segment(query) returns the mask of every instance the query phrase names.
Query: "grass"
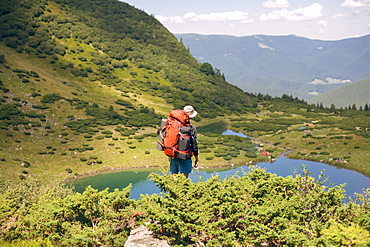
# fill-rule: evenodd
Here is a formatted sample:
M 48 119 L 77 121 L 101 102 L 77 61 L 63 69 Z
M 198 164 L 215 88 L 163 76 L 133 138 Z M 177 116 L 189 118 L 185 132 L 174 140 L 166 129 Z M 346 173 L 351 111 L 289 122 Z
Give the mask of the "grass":
M 10 103 L 12 98 L 19 98 L 23 102 L 22 110 L 46 115 L 46 123 L 35 119 L 28 119 L 37 122 L 39 126 L 15 126 L 7 130 L 0 129 L 0 173 L 2 177 L 17 181 L 21 178 L 36 178 L 42 181 L 60 182 L 80 176 L 114 169 L 144 167 L 168 167 L 168 159 L 162 152 L 155 149 L 158 138 L 147 135 L 156 133 L 156 128 L 134 128 L 136 135 L 123 136 L 115 130 L 116 126 L 96 126 L 93 133 L 79 133 L 64 126 L 70 115 L 79 120 L 89 118 L 83 109 L 76 109 L 64 100 L 43 104 L 49 106 L 47 110 L 34 109 L 31 105 L 40 105 L 42 96 L 50 93 L 56 93 L 68 99 L 76 98 L 88 102 L 98 103 L 100 107 L 112 106 L 118 111 L 120 106 L 114 103 L 118 99 L 128 99 L 137 106 L 146 106 L 154 108 L 157 112 L 166 117 L 173 106 L 165 103 L 165 101 L 151 92 L 130 92 L 122 96 L 122 92 L 111 86 L 102 85 L 99 81 L 91 81 L 87 78 L 76 77 L 62 69 L 57 69 L 50 63 L 50 58 L 41 59 L 32 54 L 26 55 L 16 53 L 7 47 L 0 45 L 10 68 L 1 67 L 0 78 L 10 93 L 2 93 Z M 292 150 L 289 157 L 314 160 L 355 170 L 370 177 L 370 169 L 367 165 L 370 152 L 369 140 L 349 132 L 317 124 L 290 125 L 286 131 L 269 132 L 261 130 L 250 132 L 232 127 L 235 122 L 251 122 L 282 117 L 300 119 L 309 123 L 313 119 L 307 119 L 299 114 L 289 115 L 278 113 L 271 114 L 266 110 L 261 113 L 244 116 L 227 116 L 193 122 L 198 129 L 198 138 L 200 145 L 200 162 L 202 167 L 220 167 L 259 162 L 268 160 L 267 156 L 257 155 L 257 150 L 247 151 L 242 147 L 236 148 L 232 140 L 228 140 L 220 135 L 210 135 L 206 132 L 224 131 L 228 128 L 253 136 L 256 146 L 261 142 L 268 143 L 264 146 L 275 157 L 283 153 L 286 148 Z M 19 69 L 36 72 L 41 77 L 37 78 L 31 77 L 27 83 L 22 82 L 13 69 Z M 152 74 L 149 78 L 158 80 L 164 86 L 167 82 L 158 75 Z M 352 139 L 329 139 L 334 135 L 352 136 Z M 347 163 L 330 161 L 331 156 L 347 160 Z M 136 69 L 139 78 L 145 78 L 142 70 Z M 90 48 L 83 46 L 86 56 Z M 108 137 L 103 131 L 109 131 L 113 134 Z M 323 153 L 330 153 L 330 155 L 318 154 L 311 154 L 312 152 Z M 131 77 L 122 75 L 124 79 L 130 81 Z M 137 139 L 137 136 L 145 135 L 144 139 Z M 314 137 L 303 138 L 309 133 Z M 34 92 L 41 96 L 31 97 Z M 67 57 L 73 64 L 77 61 Z M 29 167 L 24 166 L 25 161 L 29 162 Z M 298 130 L 303 126 L 308 128 L 305 130 Z M 253 158 L 245 156 L 252 154 Z
M 309 126 L 307 129 L 299 130 L 299 125 L 290 127 L 287 131 L 283 132 L 259 136 L 259 139 L 279 146 L 282 146 L 292 151 L 288 155 L 289 158 L 298 159 L 304 159 L 328 164 L 356 171 L 370 177 L 369 157 L 370 153 L 370 143 L 369 139 L 355 135 L 347 131 L 342 130 L 317 124 Z

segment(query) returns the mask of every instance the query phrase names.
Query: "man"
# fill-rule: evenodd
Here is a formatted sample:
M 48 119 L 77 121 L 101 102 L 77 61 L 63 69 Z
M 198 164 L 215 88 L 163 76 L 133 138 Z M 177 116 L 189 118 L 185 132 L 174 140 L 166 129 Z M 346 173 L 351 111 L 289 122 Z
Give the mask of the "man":
M 170 170 L 172 174 L 176 174 L 180 173 L 184 174 L 185 177 L 188 178 L 188 176 L 192 171 L 192 162 L 191 158 L 189 159 L 184 160 L 175 158 L 176 159 L 170 159 Z M 199 168 L 199 160 L 198 156 L 199 154 L 198 150 L 197 137 L 197 132 L 195 126 L 192 124 L 189 125 L 190 129 L 191 127 L 190 133 L 192 137 L 191 140 L 191 148 L 193 152 L 193 155 L 195 159 L 194 167 L 195 169 Z M 190 118 L 194 118 L 197 114 L 197 113 L 192 106 L 188 105 L 189 106 L 185 106 L 183 110 L 187 113 Z

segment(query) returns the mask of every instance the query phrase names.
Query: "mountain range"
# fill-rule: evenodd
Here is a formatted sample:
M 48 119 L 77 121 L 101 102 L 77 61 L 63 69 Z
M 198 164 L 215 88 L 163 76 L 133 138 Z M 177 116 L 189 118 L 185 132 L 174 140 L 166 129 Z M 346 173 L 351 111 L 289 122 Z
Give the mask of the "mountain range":
M 317 96 L 333 89 L 352 82 L 365 79 L 370 77 L 369 62 L 370 64 L 370 35 L 366 36 L 335 41 L 314 40 L 295 36 L 277 36 L 259 35 L 239 37 L 220 35 L 176 34 L 177 38 L 189 48 L 191 54 L 201 63 L 209 62 L 222 72 L 228 82 L 239 87 L 247 92 L 268 94 L 272 96 L 280 96 L 286 94 L 310 101 Z

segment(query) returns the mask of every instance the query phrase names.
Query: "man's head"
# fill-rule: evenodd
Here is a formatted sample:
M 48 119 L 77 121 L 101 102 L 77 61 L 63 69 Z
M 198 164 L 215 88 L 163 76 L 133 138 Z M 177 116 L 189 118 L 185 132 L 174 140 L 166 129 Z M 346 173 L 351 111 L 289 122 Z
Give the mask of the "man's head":
M 193 107 L 189 105 L 188 105 L 186 106 L 185 106 L 183 110 L 188 114 L 190 118 L 194 118 L 197 114 L 197 110 L 196 112 Z

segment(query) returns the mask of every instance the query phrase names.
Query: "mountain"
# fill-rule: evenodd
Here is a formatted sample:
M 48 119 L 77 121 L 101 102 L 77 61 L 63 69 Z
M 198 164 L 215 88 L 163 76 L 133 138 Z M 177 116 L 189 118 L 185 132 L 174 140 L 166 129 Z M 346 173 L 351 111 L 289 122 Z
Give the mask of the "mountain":
M 180 108 L 188 104 L 193 105 L 199 113 L 195 121 L 213 118 L 220 115 L 246 113 L 257 105 L 255 96 L 247 94 L 240 89 L 226 82 L 221 74 L 201 72 L 201 65 L 174 36 L 153 17 L 123 2 L 112 0 L 5 0 L 0 3 L 0 175 L 10 178 L 38 177 L 51 181 L 62 181 L 66 178 L 111 168 L 118 165 L 142 167 L 166 164 L 168 161 L 161 152 L 151 152 L 156 143 L 156 131 L 162 118 L 167 116 L 171 109 Z
M 294 36 L 273 36 L 261 35 L 238 37 L 222 35 L 176 34 L 177 38 L 183 42 L 185 46 L 189 47 L 191 54 L 201 63 L 208 62 L 222 71 L 229 82 L 248 92 L 268 94 L 274 96 L 280 96 L 284 94 L 292 95 L 307 100 L 344 84 L 370 77 L 370 72 L 367 67 L 370 61 L 370 35 L 362 37 L 335 41 L 327 41 L 315 40 Z
M 223 74 L 208 63 L 199 63 L 182 43 L 153 17 L 125 3 L 114 0 L 5 0 L 0 2 L 0 179 L 5 178 L 12 180 L 36 180 L 42 182 L 59 182 L 85 175 L 108 170 L 135 167 L 168 166 L 168 157 L 154 149 L 157 143 L 157 130 L 162 118 L 168 116 L 170 110 L 192 104 L 199 113 L 194 120 L 201 136 L 199 146 L 204 155 L 203 164 L 213 166 L 235 162 L 258 161 L 267 159 L 255 154 L 255 147 L 250 139 L 219 136 L 220 130 L 230 127 L 238 131 L 250 131 L 257 136 L 271 134 L 277 138 L 273 142 L 288 145 L 291 141 L 275 134 L 291 125 L 301 125 L 315 121 L 331 110 L 320 108 L 288 95 L 280 98 L 247 93 L 226 81 Z M 354 131 L 353 135 L 368 138 L 366 111 L 342 111 L 341 125 Z M 353 163 L 360 164 L 361 155 L 351 157 Z M 356 129 L 350 121 L 352 115 L 356 115 Z M 272 146 L 271 152 L 278 153 L 278 147 Z M 339 152 L 338 157 L 346 156 Z
M 350 83 L 334 89 L 330 91 L 318 96 L 308 103 L 321 104 L 326 107 L 331 107 L 332 103 L 336 108 L 344 107 L 342 108 L 349 107 L 353 107 L 354 104 L 358 110 L 361 106 L 364 110 L 365 104 L 370 105 L 370 78 Z

